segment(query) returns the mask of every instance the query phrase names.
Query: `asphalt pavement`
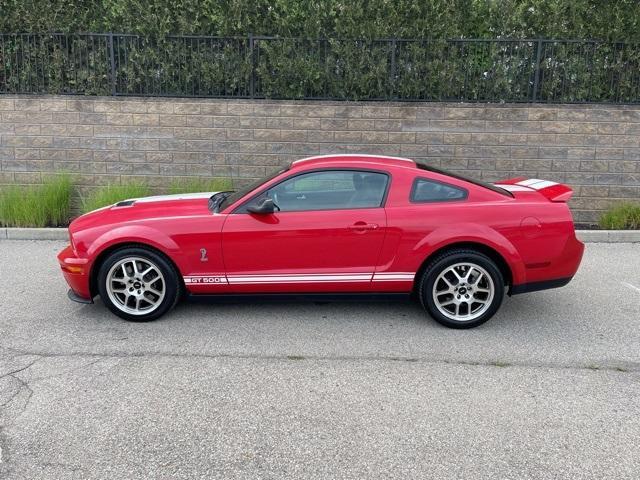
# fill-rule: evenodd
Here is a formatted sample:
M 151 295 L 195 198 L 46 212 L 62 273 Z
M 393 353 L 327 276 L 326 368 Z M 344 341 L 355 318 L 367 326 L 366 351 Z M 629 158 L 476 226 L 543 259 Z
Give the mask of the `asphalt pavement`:
M 449 330 L 432 321 L 415 302 L 182 304 L 159 321 L 142 324 L 128 323 L 112 315 L 101 304 L 81 305 L 70 302 L 54 255 L 65 246 L 60 242 L 0 241 L 0 479 L 250 478 L 583 479 L 640 479 L 640 244 L 588 244 L 583 264 L 574 281 L 560 289 L 506 298 L 500 313 L 482 327 L 465 331 Z

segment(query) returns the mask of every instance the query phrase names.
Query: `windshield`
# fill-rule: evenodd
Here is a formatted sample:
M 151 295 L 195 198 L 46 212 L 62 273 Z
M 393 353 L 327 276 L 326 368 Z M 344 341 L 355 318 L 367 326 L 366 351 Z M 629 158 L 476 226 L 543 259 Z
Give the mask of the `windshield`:
M 220 211 L 232 204 L 253 190 L 257 188 L 261 185 L 269 181 L 289 169 L 289 166 L 284 168 L 280 168 L 263 178 L 247 186 L 236 191 L 234 191 L 228 194 L 219 202 L 217 211 Z
M 491 190 L 495 192 L 506 196 L 513 197 L 513 195 L 508 191 L 493 184 L 477 180 L 468 176 L 448 171 L 420 163 L 416 161 L 416 166 L 420 169 L 433 172 L 444 175 L 471 183 Z

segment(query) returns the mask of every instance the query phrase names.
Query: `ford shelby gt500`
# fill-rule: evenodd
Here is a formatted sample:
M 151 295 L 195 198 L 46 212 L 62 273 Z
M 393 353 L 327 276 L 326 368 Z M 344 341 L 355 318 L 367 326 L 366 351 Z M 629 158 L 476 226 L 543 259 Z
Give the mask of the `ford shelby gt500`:
M 242 298 L 249 295 L 342 296 L 415 296 L 434 319 L 451 328 L 469 328 L 484 323 L 498 311 L 505 293 L 515 294 L 563 286 L 576 274 L 585 247 L 575 236 L 572 217 L 566 202 L 573 192 L 568 186 L 538 179 L 512 178 L 491 185 L 402 158 L 362 155 L 329 155 L 298 160 L 252 186 L 235 191 L 160 196 L 126 200 L 81 216 L 70 224 L 70 245 L 57 256 L 72 299 L 90 304 L 97 295 L 113 313 L 130 321 L 149 321 L 166 313 L 184 296 L 208 296 Z

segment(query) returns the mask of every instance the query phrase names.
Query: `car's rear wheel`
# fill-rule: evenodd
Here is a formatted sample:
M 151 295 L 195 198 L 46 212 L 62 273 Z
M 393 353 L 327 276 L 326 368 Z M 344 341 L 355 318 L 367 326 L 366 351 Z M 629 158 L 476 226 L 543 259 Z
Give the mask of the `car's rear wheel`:
M 128 247 L 116 251 L 110 254 L 101 265 L 98 274 L 98 289 L 103 302 L 113 313 L 126 320 L 139 322 L 155 320 L 171 309 L 178 301 L 180 294 L 180 285 L 178 276 L 174 267 L 164 256 L 149 249 L 137 247 Z
M 432 260 L 424 271 L 419 288 L 420 299 L 423 306 L 436 321 L 450 328 L 470 328 L 480 325 L 490 319 L 500 307 L 504 294 L 504 278 L 494 261 L 485 255 L 476 251 L 463 249 L 446 251 Z

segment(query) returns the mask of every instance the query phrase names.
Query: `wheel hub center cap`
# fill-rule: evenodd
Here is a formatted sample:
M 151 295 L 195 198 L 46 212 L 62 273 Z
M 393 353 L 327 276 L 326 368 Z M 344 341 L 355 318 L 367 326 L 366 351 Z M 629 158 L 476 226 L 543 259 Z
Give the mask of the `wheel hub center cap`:
M 462 287 L 459 289 L 459 293 L 462 294 L 466 294 L 467 291 L 466 287 Z
M 143 286 L 142 285 L 140 282 L 136 281 L 133 285 L 133 286 L 135 289 L 139 289 Z

